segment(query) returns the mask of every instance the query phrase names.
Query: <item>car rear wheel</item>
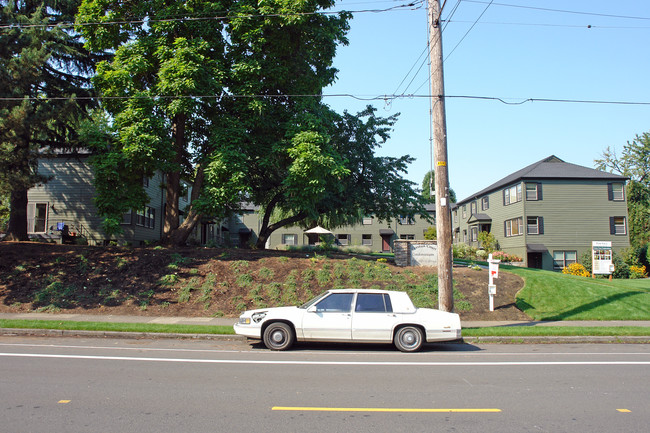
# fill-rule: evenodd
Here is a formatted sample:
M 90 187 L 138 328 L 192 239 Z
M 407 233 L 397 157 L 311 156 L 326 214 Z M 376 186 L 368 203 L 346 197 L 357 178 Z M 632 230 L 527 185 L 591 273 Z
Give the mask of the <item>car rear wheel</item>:
M 421 329 L 415 326 L 405 326 L 398 329 L 394 337 L 394 344 L 396 348 L 403 352 L 414 352 L 420 350 L 424 342 L 423 334 Z
M 293 345 L 295 337 L 292 328 L 287 324 L 280 322 L 269 324 L 265 330 L 263 336 L 263 341 L 266 347 L 271 350 L 287 350 Z

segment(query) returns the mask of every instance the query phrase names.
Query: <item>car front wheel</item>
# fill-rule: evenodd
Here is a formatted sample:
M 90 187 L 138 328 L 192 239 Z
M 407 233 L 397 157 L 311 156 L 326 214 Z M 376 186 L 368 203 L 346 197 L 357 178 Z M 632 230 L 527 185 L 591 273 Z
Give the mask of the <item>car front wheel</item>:
M 394 337 L 394 344 L 401 352 L 414 352 L 420 350 L 423 344 L 424 340 L 423 334 L 420 328 L 413 326 L 405 326 L 397 330 Z
M 292 328 L 288 325 L 281 322 L 277 322 L 269 325 L 265 330 L 263 336 L 263 341 L 266 347 L 271 350 L 287 350 L 292 346 L 295 338 Z

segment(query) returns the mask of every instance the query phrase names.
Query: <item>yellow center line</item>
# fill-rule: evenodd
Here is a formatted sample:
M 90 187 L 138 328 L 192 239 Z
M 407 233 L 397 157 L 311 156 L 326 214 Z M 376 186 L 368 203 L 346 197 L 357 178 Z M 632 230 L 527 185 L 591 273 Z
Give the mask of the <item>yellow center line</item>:
M 632 411 L 628 409 L 617 409 L 618 412 L 626 413 L 630 413 Z
M 490 408 L 358 408 L 314 407 L 285 407 L 277 406 L 272 408 L 273 411 L 311 411 L 334 412 L 398 412 L 421 413 L 497 413 L 502 411 L 500 409 Z

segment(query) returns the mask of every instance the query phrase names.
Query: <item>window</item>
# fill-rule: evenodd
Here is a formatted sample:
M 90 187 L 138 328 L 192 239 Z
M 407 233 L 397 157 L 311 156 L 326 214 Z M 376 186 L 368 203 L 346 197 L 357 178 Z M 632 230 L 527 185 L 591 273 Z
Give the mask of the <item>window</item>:
M 413 234 L 402 234 L 401 236 L 400 234 L 400 239 L 405 240 L 415 240 L 415 235 Z
M 404 217 L 400 217 L 400 224 L 405 225 L 411 225 L 415 224 L 415 220 L 410 216 L 402 216 Z
M 508 237 L 519 236 L 523 234 L 523 217 L 511 219 L 505 221 L 505 236 Z
M 527 219 L 527 235 L 539 235 L 544 234 L 543 225 L 543 217 L 528 216 Z
M 337 237 L 338 243 L 341 245 L 349 245 L 350 235 L 348 234 L 338 234 Z
M 287 245 L 297 245 L 297 235 L 295 234 L 283 234 L 282 237 L 282 244 Z
M 353 293 L 333 293 L 328 296 L 316 304 L 317 311 L 324 312 L 350 312 L 353 297 Z
M 34 204 L 30 203 L 27 208 L 27 213 L 28 227 L 27 229 L 28 233 L 42 233 L 46 232 L 47 225 L 48 203 L 36 203 Z
M 472 201 L 474 202 L 470 203 L 470 215 L 474 215 L 477 214 L 477 203 L 476 201 Z
M 624 183 L 608 183 L 608 200 L 613 201 L 622 201 L 625 199 L 624 194 Z
M 478 228 L 476 227 L 471 227 L 470 230 L 470 241 L 473 242 L 477 242 L 478 238 Z
M 627 234 L 626 225 L 626 217 L 610 217 L 610 234 L 615 235 L 623 235 Z
M 453 213 L 453 215 L 454 223 L 458 223 L 458 210 L 454 210 Z
M 568 266 L 573 263 L 577 262 L 577 251 L 553 251 L 553 264 L 555 270 L 560 270 Z
M 136 225 L 141 226 L 148 228 L 155 228 L 155 209 L 145 205 L 145 208 L 137 211 L 136 214 Z
M 463 230 L 463 242 L 466 243 L 467 243 L 467 230 Z
M 537 201 L 542 199 L 541 194 L 541 184 L 537 183 L 527 183 L 526 186 L 526 200 L 529 201 Z
M 123 214 L 122 224 L 129 225 L 132 223 L 132 210 L 129 210 L 129 211 Z
M 392 306 L 389 294 L 377 294 L 359 293 L 357 296 L 357 300 L 355 310 L 357 312 L 392 312 Z
M 149 178 L 145 176 L 144 175 L 142 179 L 143 181 L 143 186 L 146 188 L 150 187 L 149 186 Z
M 463 205 L 462 210 L 462 218 L 465 219 L 467 215 L 467 212 L 466 205 Z
M 365 246 L 371 246 L 372 244 L 372 235 L 370 234 L 362 234 L 362 245 Z
M 373 218 L 371 217 L 363 217 L 362 222 L 363 225 L 371 225 L 373 220 Z
M 504 190 L 504 205 L 509 205 L 521 201 L 522 197 L 522 188 L 521 183 L 517 185 L 513 186 Z
M 484 211 L 489 209 L 489 198 L 488 196 L 481 198 L 481 209 Z

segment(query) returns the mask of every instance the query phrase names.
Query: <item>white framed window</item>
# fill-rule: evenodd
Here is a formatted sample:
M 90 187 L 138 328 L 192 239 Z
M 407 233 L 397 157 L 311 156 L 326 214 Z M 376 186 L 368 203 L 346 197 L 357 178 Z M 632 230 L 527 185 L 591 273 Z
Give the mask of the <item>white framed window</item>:
M 608 183 L 608 199 L 611 201 L 625 201 L 624 188 L 624 184 L 621 182 L 617 182 L 613 183 Z
M 544 234 L 543 225 L 543 217 L 531 216 L 527 216 L 527 223 L 526 227 L 527 227 L 526 233 L 529 235 L 537 235 Z
M 348 234 L 338 234 L 337 237 L 338 243 L 341 245 L 345 245 L 343 246 L 349 245 L 350 241 L 350 235 Z
M 295 234 L 283 234 L 282 237 L 282 244 L 287 245 L 297 245 L 297 235 Z
M 539 195 L 541 185 L 536 183 L 527 183 L 526 186 L 526 200 L 529 201 L 535 201 L 540 200 L 540 193 Z
M 478 240 L 478 228 L 476 227 L 471 227 L 470 230 L 470 241 L 473 242 L 477 242 Z
M 400 237 L 400 239 L 405 240 L 415 240 L 415 235 L 413 234 L 401 234 Z
M 122 224 L 126 225 L 130 225 L 132 222 L 132 217 L 133 213 L 131 209 L 123 214 Z
M 372 246 L 372 235 L 370 234 L 362 234 L 362 245 L 365 246 Z
M 504 205 L 508 205 L 516 203 L 522 201 L 522 187 L 520 183 L 511 187 L 504 189 Z
M 458 223 L 458 211 L 457 209 L 453 211 L 453 215 L 454 223 Z
M 627 235 L 626 221 L 626 217 L 619 216 L 617 217 L 610 217 L 610 234 L 615 235 Z
M 27 229 L 28 233 L 44 233 L 47 231 L 48 213 L 48 203 L 29 203 L 27 207 Z
M 474 201 L 470 203 L 470 215 L 474 215 L 477 214 L 477 203 L 478 202 Z
M 481 199 L 481 209 L 484 211 L 489 209 L 489 198 L 490 197 L 486 196 Z
M 467 215 L 467 210 L 466 205 L 463 205 L 462 208 L 462 218 L 465 219 Z
M 553 262 L 554 270 L 561 270 L 566 267 L 573 263 L 577 263 L 577 251 L 566 251 L 561 250 L 557 251 L 553 251 Z
M 136 225 L 154 229 L 155 225 L 155 209 L 145 205 L 145 208 L 140 210 L 136 210 Z
M 505 221 L 505 237 L 511 237 L 523 235 L 523 217 L 519 217 Z
M 415 224 L 415 219 L 410 216 L 404 216 L 400 217 L 400 224 L 405 225 L 411 225 Z
M 463 230 L 463 242 L 466 243 L 467 243 L 467 238 L 468 240 L 467 234 L 467 230 L 465 230 L 467 229 Z
M 373 221 L 373 219 L 370 215 L 369 217 L 363 217 L 362 222 L 363 225 L 371 225 Z

